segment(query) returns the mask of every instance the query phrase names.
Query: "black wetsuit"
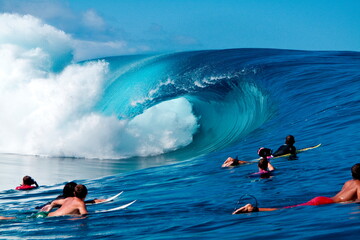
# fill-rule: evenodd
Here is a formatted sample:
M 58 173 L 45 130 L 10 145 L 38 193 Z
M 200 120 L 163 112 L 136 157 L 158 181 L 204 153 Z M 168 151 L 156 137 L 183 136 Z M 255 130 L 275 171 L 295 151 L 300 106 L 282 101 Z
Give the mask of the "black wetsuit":
M 281 146 L 280 146 L 277 151 L 276 150 L 274 154 L 273 155 L 274 157 L 283 155 L 288 154 L 290 154 L 295 155 L 296 153 L 296 147 L 292 145 L 285 144 Z

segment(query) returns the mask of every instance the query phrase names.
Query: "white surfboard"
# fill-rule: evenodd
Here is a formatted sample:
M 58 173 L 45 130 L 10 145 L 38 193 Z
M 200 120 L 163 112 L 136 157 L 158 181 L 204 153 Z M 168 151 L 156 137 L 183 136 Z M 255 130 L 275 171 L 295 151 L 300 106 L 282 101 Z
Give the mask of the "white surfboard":
M 108 209 L 102 210 L 98 210 L 94 212 L 96 213 L 102 213 L 106 212 L 115 211 L 119 210 L 124 209 L 136 202 L 136 200 L 133 201 L 128 203 L 115 208 Z
M 106 203 L 112 201 L 122 194 L 123 192 L 122 190 L 121 192 L 109 198 L 102 202 L 94 203 L 92 204 L 99 204 Z

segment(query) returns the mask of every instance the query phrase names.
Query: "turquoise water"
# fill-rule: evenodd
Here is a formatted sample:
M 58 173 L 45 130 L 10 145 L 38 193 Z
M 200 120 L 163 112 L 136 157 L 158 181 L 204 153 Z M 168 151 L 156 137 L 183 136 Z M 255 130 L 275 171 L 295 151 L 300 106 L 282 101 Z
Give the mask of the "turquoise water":
M 278 207 L 299 204 L 319 195 L 331 197 L 339 191 L 345 181 L 351 178 L 350 169 L 353 164 L 358 163 L 360 115 L 358 90 L 360 86 L 360 54 L 356 52 L 320 52 L 265 49 L 230 49 L 232 50 L 188 52 L 150 56 L 112 57 L 100 62 L 95 61 L 79 63 L 79 71 L 87 71 L 95 66 L 107 69 L 93 89 L 96 94 L 91 94 L 85 83 L 74 86 L 79 88 L 62 104 L 70 104 L 66 111 L 47 112 L 59 117 L 55 123 L 42 118 L 40 109 L 29 117 L 27 109 L 18 109 L 27 125 L 37 130 L 37 121 L 46 124 L 45 142 L 33 137 L 32 145 L 19 137 L 0 144 L 3 153 L 0 158 L 2 182 L 0 196 L 0 216 L 20 216 L 20 219 L 0 221 L 1 238 L 29 239 L 52 238 L 66 239 L 115 238 L 146 239 L 258 239 L 264 237 L 283 239 L 355 239 L 358 233 L 359 209 L 358 204 L 339 204 L 301 207 L 276 211 L 236 215 L 230 215 L 238 200 L 245 194 L 252 194 L 262 207 Z M 63 217 L 40 219 L 25 218 L 37 211 L 33 208 L 59 195 L 64 183 L 73 179 L 89 188 L 89 199 L 110 197 L 121 191 L 125 192 L 113 202 L 101 205 L 89 206 L 90 215 L 84 218 Z M 271 179 L 259 179 L 248 176 L 258 170 L 253 163 L 230 169 L 221 169 L 221 165 L 229 155 L 244 160 L 254 160 L 258 147 L 278 148 L 288 134 L 294 135 L 298 149 L 322 143 L 322 147 L 299 154 L 298 160 L 275 159 L 272 164 L 278 169 Z M 12 190 L 26 173 L 33 176 L 42 187 L 28 192 L 19 192 Z M 134 200 L 138 201 L 124 210 L 105 213 L 93 213 L 97 210 L 112 208 Z M 83 103 L 91 101 L 91 105 L 74 104 L 74 99 Z M 80 93 L 87 90 L 85 102 Z M 17 142 L 18 148 L 7 143 Z M 35 136 L 25 131 L 24 136 Z M 39 105 L 41 110 L 49 106 Z

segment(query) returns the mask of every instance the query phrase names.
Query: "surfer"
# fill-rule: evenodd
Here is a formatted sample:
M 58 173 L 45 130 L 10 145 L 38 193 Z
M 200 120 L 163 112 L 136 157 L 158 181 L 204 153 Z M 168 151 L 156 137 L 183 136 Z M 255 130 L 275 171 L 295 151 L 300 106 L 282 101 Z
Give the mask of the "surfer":
M 275 169 L 268 159 L 266 157 L 262 157 L 259 161 L 258 163 L 259 173 L 269 173 L 275 170 Z
M 39 187 L 37 183 L 32 177 L 28 176 L 24 176 L 23 179 L 22 184 L 14 189 L 19 190 L 28 190 L 32 189 L 37 188 Z
M 271 176 L 271 174 L 275 169 L 268 159 L 267 157 L 261 157 L 261 158 L 258 162 L 258 167 L 259 171 L 255 173 L 251 174 L 251 176 L 260 176 L 262 178 L 270 178 Z
M 228 157 L 226 161 L 222 164 L 222 167 L 228 167 L 237 166 L 241 164 L 251 163 L 248 161 L 243 161 L 238 159 L 238 157 L 234 158 L 230 157 Z M 266 148 L 262 147 L 258 149 L 258 155 L 261 157 L 271 158 L 271 149 Z
M 31 217 L 40 218 L 51 216 L 55 216 L 76 215 L 84 215 L 88 213 L 86 206 L 84 201 L 88 192 L 85 185 L 77 184 L 74 189 L 74 196 L 65 198 L 66 199 L 61 199 L 55 200 L 49 204 L 43 207 L 40 212 L 32 215 Z M 8 217 L 0 216 L 0 220 L 7 220 L 16 219 L 16 217 Z M 53 212 L 49 212 L 56 206 L 60 206 L 60 208 Z
M 360 201 L 360 163 L 356 163 L 358 164 L 353 165 L 351 169 L 353 179 L 349 180 L 345 183 L 340 191 L 334 196 L 330 198 L 322 196 L 316 197 L 305 203 L 284 207 L 283 208 L 289 208 L 301 206 L 310 206 L 327 204 L 351 201 Z M 277 210 L 281 208 L 259 208 L 250 204 L 246 204 L 245 206 L 239 208 L 232 213 L 234 214 L 245 213 L 249 212 L 268 211 L 272 211 Z
M 46 205 L 46 206 L 42 208 L 40 213 L 44 214 L 44 218 L 46 216 L 55 216 L 76 215 L 84 215 L 88 213 L 85 202 L 84 201 L 88 192 L 86 186 L 81 184 L 79 184 L 75 186 L 74 193 L 74 197 L 68 197 L 64 199 L 62 199 L 54 200 L 50 205 Z M 50 212 L 54 207 L 60 205 L 61 207 L 55 211 L 54 212 Z
M 68 197 L 74 197 L 74 191 L 77 184 L 78 183 L 73 182 L 69 182 L 67 183 L 66 183 L 63 189 L 63 193 L 55 198 L 54 202 L 56 200 L 63 199 L 64 199 Z M 92 200 L 88 200 L 84 202 L 87 204 L 99 203 L 104 201 L 107 199 L 94 199 Z M 49 202 L 44 205 L 35 207 L 35 209 L 40 209 L 47 205 L 49 205 L 53 202 L 51 201 L 52 202 Z M 56 207 L 55 205 L 54 207 Z
M 273 155 L 274 157 L 283 155 L 287 154 L 291 154 L 293 158 L 294 157 L 296 156 L 296 147 L 294 146 L 295 140 L 294 136 L 292 135 L 288 135 L 285 140 L 285 144 L 281 145 L 274 153 Z
M 250 162 L 247 161 L 243 161 L 238 159 L 238 157 L 234 158 L 230 157 L 228 157 L 226 161 L 222 164 L 222 167 L 230 167 L 237 166 L 241 164 L 245 164 Z

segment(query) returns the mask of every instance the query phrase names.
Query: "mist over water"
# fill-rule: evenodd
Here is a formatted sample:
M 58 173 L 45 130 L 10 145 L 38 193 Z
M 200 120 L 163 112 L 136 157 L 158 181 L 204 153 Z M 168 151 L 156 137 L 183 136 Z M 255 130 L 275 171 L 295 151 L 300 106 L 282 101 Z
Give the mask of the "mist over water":
M 0 142 L 0 152 L 49 156 L 81 157 L 92 158 L 119 158 L 160 154 L 180 147 L 189 144 L 197 127 L 196 119 L 192 113 L 191 105 L 183 99 L 174 99 L 172 104 L 163 103 L 132 119 L 119 119 L 115 114 L 105 115 L 96 110 L 95 106 L 104 93 L 110 77 L 108 62 L 101 60 L 96 60 L 83 63 L 76 63 L 69 57 L 73 51 L 71 47 L 73 40 L 63 32 L 45 24 L 30 16 L 22 16 L 3 14 L 0 36 L 0 53 L 2 57 L 0 61 L 0 74 L 1 78 L 0 87 L 2 91 L 1 102 L 0 130 L 3 136 Z M 157 128 L 148 124 L 154 116 L 161 120 Z M 22 32 L 27 27 L 28 31 Z

